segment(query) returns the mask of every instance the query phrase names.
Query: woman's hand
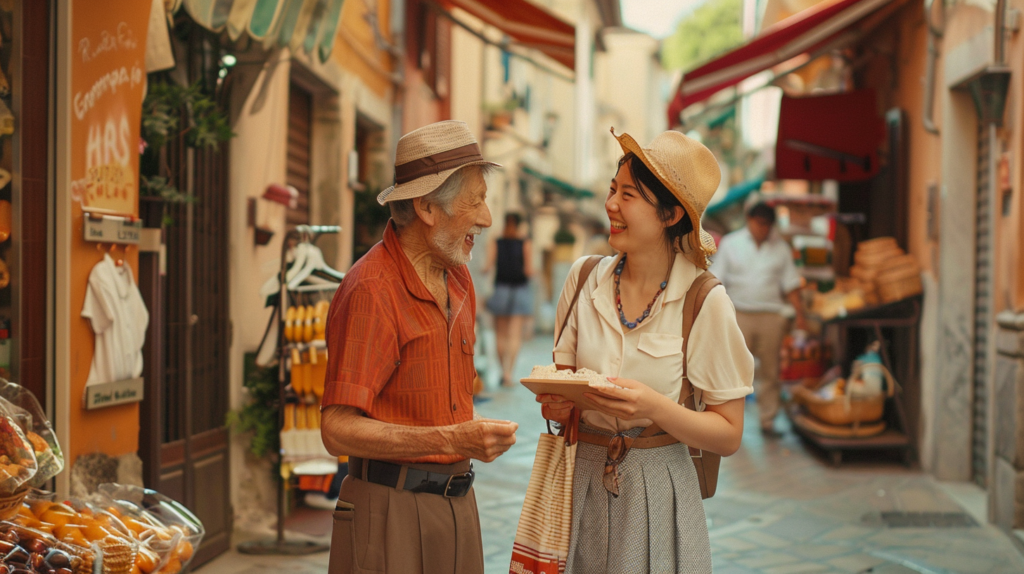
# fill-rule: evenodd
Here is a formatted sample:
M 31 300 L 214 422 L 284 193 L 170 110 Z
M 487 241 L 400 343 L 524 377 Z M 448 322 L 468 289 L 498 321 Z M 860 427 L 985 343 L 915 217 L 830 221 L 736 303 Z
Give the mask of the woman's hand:
M 559 395 L 549 394 L 542 394 L 536 396 L 536 401 L 542 403 L 542 416 L 546 419 L 565 425 L 569 424 L 571 413 L 574 403 Z
M 648 386 L 635 380 L 615 377 L 606 377 L 611 382 L 623 389 L 595 389 L 596 392 L 583 394 L 589 399 L 604 413 L 624 420 L 647 419 L 654 420 L 655 414 L 661 407 L 666 397 L 656 392 Z

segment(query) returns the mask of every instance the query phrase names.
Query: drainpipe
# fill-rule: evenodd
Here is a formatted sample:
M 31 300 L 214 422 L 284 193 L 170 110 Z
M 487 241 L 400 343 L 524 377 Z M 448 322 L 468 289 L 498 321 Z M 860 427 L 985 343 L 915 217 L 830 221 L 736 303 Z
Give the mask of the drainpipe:
M 937 40 L 942 37 L 944 25 L 944 0 L 939 0 L 939 8 L 942 22 L 936 24 L 933 20 L 932 7 L 936 0 L 924 0 L 925 17 L 928 25 L 926 80 L 924 95 L 923 127 L 929 132 L 938 135 L 939 131 L 933 120 L 934 106 L 934 99 L 936 68 L 938 55 Z
M 406 17 L 406 0 L 391 0 L 390 7 L 390 27 L 393 35 L 395 70 L 393 76 L 399 80 L 393 85 L 392 120 L 392 136 L 389 148 L 394 150 L 398 140 L 403 134 L 402 124 L 404 115 L 403 100 L 405 93 Z M 391 157 L 392 165 L 395 157 Z

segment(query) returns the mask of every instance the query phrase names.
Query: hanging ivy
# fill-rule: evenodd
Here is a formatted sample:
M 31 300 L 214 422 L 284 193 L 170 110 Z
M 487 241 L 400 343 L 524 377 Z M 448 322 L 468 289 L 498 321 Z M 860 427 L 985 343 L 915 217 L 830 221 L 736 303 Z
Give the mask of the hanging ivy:
M 227 115 L 205 91 L 200 81 L 186 87 L 170 81 L 151 81 L 143 104 L 141 133 L 142 175 L 140 182 L 140 192 L 142 196 L 159 197 L 169 202 L 182 202 L 189 201 L 188 195 L 179 191 L 163 177 L 159 176 L 161 166 L 160 149 L 175 138 L 184 137 L 185 144 L 192 148 L 203 149 L 217 148 L 220 143 L 234 137 Z
M 243 386 L 247 390 L 248 400 L 243 407 L 227 413 L 226 426 L 238 433 L 253 433 L 249 451 L 255 456 L 261 458 L 269 454 L 279 452 L 280 442 L 278 416 L 279 393 L 276 368 L 259 367 L 255 362 L 255 354 L 247 353 L 244 357 L 244 377 Z

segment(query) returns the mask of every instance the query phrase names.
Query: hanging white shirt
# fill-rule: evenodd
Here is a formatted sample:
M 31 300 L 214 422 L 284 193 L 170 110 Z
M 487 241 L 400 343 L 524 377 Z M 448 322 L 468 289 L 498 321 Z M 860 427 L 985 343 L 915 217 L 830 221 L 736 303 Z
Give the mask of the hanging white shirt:
M 81 316 L 90 320 L 95 336 L 95 351 L 86 385 L 130 379 L 141 376 L 143 365 L 142 351 L 149 319 L 149 315 L 129 265 L 117 266 L 108 254 L 95 265 L 89 277 L 85 300 Z
M 752 313 L 760 312 L 783 313 L 790 308 L 784 296 L 801 285 L 801 278 L 795 266 L 789 244 L 774 232 L 758 247 L 748 228 L 744 227 L 723 237 L 709 269 L 724 285 L 737 311 Z
M 555 333 L 554 359 L 557 364 L 588 368 L 606 375 L 634 379 L 678 402 L 682 381 L 683 305 L 686 292 L 699 273 L 697 267 L 682 254 L 677 252 L 666 288 L 653 304 L 651 314 L 635 329 L 624 331 L 615 304 L 613 272 L 622 254 L 604 258 L 592 272 L 580 293 L 579 300 L 562 334 Z M 754 361 L 736 321 L 734 308 L 723 287 L 715 287 L 709 293 L 692 327 L 688 349 L 688 376 L 703 404 L 717 405 L 753 393 Z M 650 425 L 649 419 L 620 420 L 597 411 L 583 411 L 580 418 L 589 425 L 616 431 Z M 557 327 L 561 326 L 576 288 L 584 257 L 573 265 L 566 280 L 557 309 Z

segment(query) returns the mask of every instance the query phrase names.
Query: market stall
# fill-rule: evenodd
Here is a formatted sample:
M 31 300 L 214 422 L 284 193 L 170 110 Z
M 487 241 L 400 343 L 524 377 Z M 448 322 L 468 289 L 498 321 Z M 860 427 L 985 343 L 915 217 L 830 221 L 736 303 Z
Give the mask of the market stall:
M 173 574 L 185 571 L 205 533 L 202 523 L 181 504 L 152 490 L 113 483 L 101 484 L 96 492 L 85 498 L 58 499 L 55 494 L 44 489 L 64 468 L 64 457 L 51 425 L 33 394 L 16 384 L 0 379 L 0 574 L 136 574 Z

